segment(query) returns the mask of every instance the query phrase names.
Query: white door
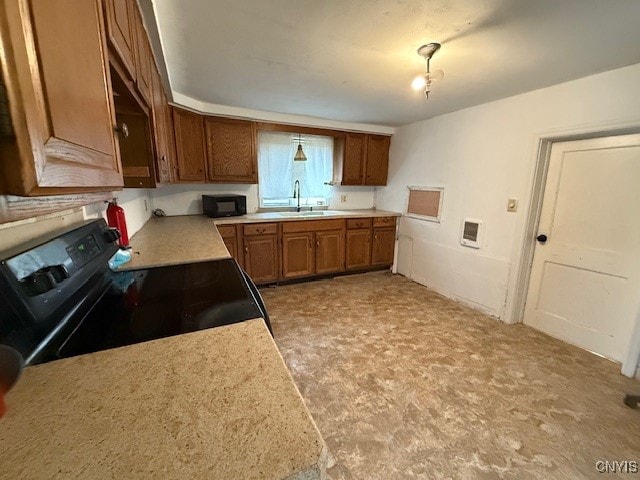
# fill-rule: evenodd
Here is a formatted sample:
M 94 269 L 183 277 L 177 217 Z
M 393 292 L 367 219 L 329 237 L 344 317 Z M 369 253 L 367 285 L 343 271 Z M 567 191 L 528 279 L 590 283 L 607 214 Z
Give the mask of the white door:
M 635 320 L 635 313 L 640 301 L 640 135 L 622 136 L 555 143 L 552 147 L 538 231 L 538 235 L 546 235 L 548 240 L 536 243 L 524 318 L 524 323 L 560 339 L 618 361 L 623 361 Z

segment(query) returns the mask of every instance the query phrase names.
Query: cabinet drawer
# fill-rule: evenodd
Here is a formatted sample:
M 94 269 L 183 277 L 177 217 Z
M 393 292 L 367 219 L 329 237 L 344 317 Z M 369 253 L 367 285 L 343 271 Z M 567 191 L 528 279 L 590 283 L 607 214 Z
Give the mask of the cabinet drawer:
M 337 230 L 343 229 L 345 224 L 343 219 L 329 219 L 325 220 L 292 221 L 284 222 L 282 224 L 283 233 L 310 232 L 318 231 Z
M 347 228 L 349 229 L 353 229 L 370 228 L 372 225 L 372 218 L 356 218 L 352 219 L 347 219 Z
M 234 225 L 218 225 L 217 227 L 218 231 L 222 237 L 231 237 L 236 236 L 236 226 Z
M 373 221 L 373 226 L 376 227 L 395 227 L 396 223 L 396 217 L 388 216 L 390 217 L 375 217 Z
M 252 235 L 277 234 L 277 223 L 258 223 L 256 224 L 252 224 L 244 225 L 243 230 L 244 235 Z

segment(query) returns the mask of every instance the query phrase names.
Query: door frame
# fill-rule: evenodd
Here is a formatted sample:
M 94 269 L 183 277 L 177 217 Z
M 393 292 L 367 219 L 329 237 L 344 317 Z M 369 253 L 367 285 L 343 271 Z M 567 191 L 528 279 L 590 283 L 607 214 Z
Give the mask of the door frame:
M 513 265 L 517 265 L 515 291 L 512 298 L 513 304 L 511 317 L 509 323 L 522 323 L 523 321 L 536 242 L 536 235 L 540 219 L 552 147 L 555 143 L 640 133 L 640 121 L 626 123 L 601 124 L 589 127 L 579 127 L 536 134 L 534 140 L 537 146 L 535 166 L 530 191 L 530 197 L 526 220 L 522 234 L 520 248 L 516 253 L 520 258 L 513 258 Z M 638 318 L 639 326 L 635 330 L 640 332 L 640 314 Z M 626 364 L 630 360 L 628 351 Z

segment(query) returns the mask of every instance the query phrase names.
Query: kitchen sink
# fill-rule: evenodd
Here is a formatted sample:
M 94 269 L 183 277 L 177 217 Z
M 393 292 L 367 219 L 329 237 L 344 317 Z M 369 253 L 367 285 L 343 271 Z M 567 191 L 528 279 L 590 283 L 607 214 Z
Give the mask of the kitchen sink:
M 305 211 L 303 212 L 279 212 L 278 215 L 285 217 L 318 217 L 328 215 L 334 215 L 337 213 L 333 211 Z

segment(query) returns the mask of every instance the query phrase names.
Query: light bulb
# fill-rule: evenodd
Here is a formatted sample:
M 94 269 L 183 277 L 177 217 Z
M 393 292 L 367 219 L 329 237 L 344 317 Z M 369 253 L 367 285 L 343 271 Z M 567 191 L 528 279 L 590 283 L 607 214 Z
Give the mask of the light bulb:
M 420 90 L 424 88 L 426 84 L 425 76 L 421 75 L 419 76 L 418 76 L 412 81 L 411 86 L 414 90 Z

